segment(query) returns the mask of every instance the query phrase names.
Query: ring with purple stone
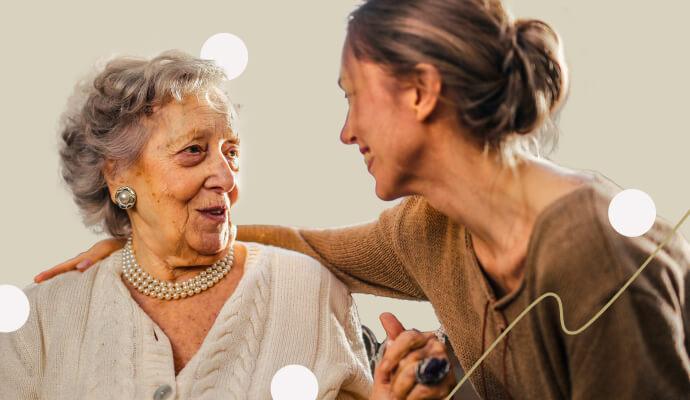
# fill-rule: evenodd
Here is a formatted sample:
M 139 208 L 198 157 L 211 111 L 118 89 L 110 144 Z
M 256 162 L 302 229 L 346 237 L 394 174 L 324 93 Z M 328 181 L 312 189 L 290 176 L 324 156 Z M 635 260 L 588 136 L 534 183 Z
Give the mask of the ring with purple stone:
M 450 364 L 447 359 L 431 357 L 432 358 L 426 358 L 420 361 L 417 366 L 415 376 L 418 383 L 430 386 L 437 385 L 445 379 L 450 370 Z

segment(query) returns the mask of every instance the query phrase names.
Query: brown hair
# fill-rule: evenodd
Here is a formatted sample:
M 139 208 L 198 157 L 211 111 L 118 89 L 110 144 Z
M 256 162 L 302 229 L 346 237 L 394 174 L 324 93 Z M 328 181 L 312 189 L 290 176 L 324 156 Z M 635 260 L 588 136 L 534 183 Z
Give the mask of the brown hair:
M 442 102 L 450 106 L 460 122 L 478 144 L 498 148 L 511 141 L 510 137 L 523 136 L 526 141 L 534 141 L 536 134 L 558 107 L 566 93 L 567 71 L 558 34 L 546 23 L 534 19 L 514 21 L 500 0 L 368 0 L 350 14 L 347 42 L 356 58 L 368 60 L 380 64 L 394 76 L 402 79 L 412 76 L 418 63 L 430 63 L 437 68 L 442 78 Z M 555 136 L 550 139 L 555 144 Z

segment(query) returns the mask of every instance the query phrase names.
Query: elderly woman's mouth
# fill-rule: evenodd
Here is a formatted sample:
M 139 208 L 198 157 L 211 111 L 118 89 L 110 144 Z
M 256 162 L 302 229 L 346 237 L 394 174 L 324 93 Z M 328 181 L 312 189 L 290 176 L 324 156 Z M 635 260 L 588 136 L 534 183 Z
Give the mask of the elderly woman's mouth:
M 196 210 L 205 217 L 213 221 L 218 222 L 223 222 L 227 221 L 228 217 L 227 212 L 227 208 L 222 206 L 215 207 L 209 207 Z

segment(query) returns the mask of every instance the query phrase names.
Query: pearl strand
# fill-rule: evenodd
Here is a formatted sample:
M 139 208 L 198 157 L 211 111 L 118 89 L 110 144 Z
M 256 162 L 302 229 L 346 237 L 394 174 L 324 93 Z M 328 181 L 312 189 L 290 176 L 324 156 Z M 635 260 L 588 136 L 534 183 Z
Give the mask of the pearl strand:
M 233 246 L 230 246 L 230 252 L 222 259 L 217 261 L 211 266 L 194 277 L 182 282 L 176 282 L 160 281 L 154 278 L 147 272 L 142 269 L 137 263 L 132 246 L 132 239 L 130 236 L 123 250 L 122 259 L 123 275 L 137 290 L 145 295 L 163 300 L 175 300 L 182 299 L 193 296 L 212 287 L 228 274 L 233 264 L 234 258 L 234 251 Z

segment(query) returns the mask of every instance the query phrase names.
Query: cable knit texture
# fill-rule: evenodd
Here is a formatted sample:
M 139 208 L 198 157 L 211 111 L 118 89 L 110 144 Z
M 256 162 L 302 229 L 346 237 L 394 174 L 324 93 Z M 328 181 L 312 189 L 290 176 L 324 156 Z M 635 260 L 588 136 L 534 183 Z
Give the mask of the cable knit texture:
M 330 229 L 299 229 L 275 226 L 241 226 L 238 233 L 241 240 L 266 243 L 299 251 L 318 259 L 354 292 L 430 301 L 446 331 L 463 369 L 467 372 L 512 321 L 535 299 L 545 292 L 556 292 L 563 299 L 565 324 L 570 330 L 579 328 L 597 313 L 634 273 L 657 246 L 672 230 L 669 224 L 659 218 L 647 234 L 634 238 L 623 237 L 614 230 L 608 221 L 608 206 L 612 197 L 622 189 L 602 176 L 592 173 L 593 181 L 558 199 L 541 212 L 535 223 L 524 264 L 524 279 L 516 290 L 504 296 L 497 296 L 476 257 L 466 228 L 437 211 L 421 196 L 408 197 L 397 206 L 383 212 L 377 220 L 361 225 Z M 636 280 L 602 317 L 580 335 L 570 336 L 561 331 L 558 307 L 551 298 L 535 307 L 490 354 L 469 379 L 483 399 L 566 399 L 581 400 L 604 399 L 690 399 L 690 245 L 677 233 Z
M 0 353 L 3 357 L 0 369 L 0 399 L 151 399 L 161 386 L 170 385 L 173 394 L 166 399 L 271 399 L 270 386 L 273 375 L 283 366 L 294 364 L 306 366 L 314 372 L 319 384 L 319 399 L 359 399 L 368 397 L 372 384 L 356 309 L 347 288 L 315 260 L 294 252 L 246 242 L 248 251 L 244 275 L 232 296 L 225 303 L 199 350 L 182 370 L 175 376 L 171 346 L 167 336 L 143 311 L 133 299 L 120 277 L 121 250 L 84 273 L 69 272 L 40 285 L 31 284 L 25 291 L 30 300 L 31 314 L 25 326 L 11 334 L 0 333 Z

